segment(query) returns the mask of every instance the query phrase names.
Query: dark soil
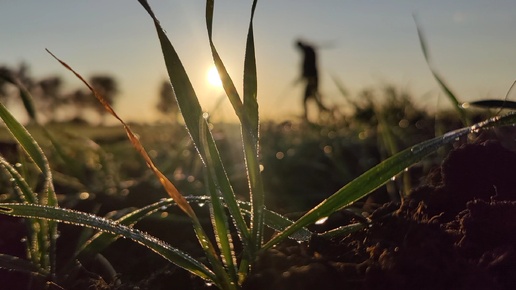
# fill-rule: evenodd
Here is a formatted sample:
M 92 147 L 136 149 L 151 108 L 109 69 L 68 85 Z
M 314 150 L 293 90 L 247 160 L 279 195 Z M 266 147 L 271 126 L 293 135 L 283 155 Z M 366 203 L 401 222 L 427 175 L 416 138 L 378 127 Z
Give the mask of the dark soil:
M 433 171 L 419 187 L 400 203 L 393 202 L 384 204 L 370 215 L 371 225 L 349 235 L 331 239 L 314 236 L 308 243 L 286 242 L 260 255 L 243 287 L 244 290 L 365 289 L 516 289 L 516 154 L 495 142 L 487 142 L 479 144 L 471 144 L 452 151 L 439 168 Z M 91 268 L 68 289 L 214 289 L 140 246 L 129 241 L 119 240 L 104 255 L 118 273 L 116 279 L 104 278 Z M 1 217 L 0 227 L 4 233 L 0 240 L 1 252 L 24 256 L 23 243 L 19 242 L 24 236 L 25 225 L 20 219 Z M 42 289 L 46 287 L 26 287 L 40 283 L 28 275 L 2 271 L 0 272 L 1 288 L 9 284 L 9 289 Z M 340 212 L 332 215 L 326 225 L 343 225 L 354 222 L 350 216 Z M 175 229 L 173 234 L 185 241 L 192 240 Z M 51 285 L 46 289 L 61 289 Z
M 260 256 L 244 286 L 244 290 L 280 289 L 284 290 L 319 289 L 515 289 L 516 281 L 516 154 L 493 142 L 487 142 L 480 144 L 466 145 L 451 152 L 440 168 L 428 176 L 426 184 L 416 189 L 400 204 L 393 203 L 385 204 L 371 215 L 372 226 L 343 237 L 328 239 L 314 236 L 307 245 L 285 244 L 267 251 Z

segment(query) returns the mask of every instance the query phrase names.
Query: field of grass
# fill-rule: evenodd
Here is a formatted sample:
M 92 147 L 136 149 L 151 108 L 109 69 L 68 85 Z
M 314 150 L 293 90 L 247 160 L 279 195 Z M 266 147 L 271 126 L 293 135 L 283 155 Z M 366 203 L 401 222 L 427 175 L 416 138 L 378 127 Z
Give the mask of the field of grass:
M 238 94 L 212 39 L 213 1 L 206 1 L 206 23 L 210 48 L 228 98 L 238 118 L 237 124 L 213 124 L 203 110 L 173 45 L 146 1 L 140 0 L 156 29 L 170 78 L 183 119 L 181 124 L 127 124 L 98 92 L 73 68 L 49 52 L 61 64 L 83 82 L 102 105 L 122 125 L 109 127 L 93 127 L 83 124 L 38 124 L 30 94 L 18 82 L 11 80 L 18 88 L 31 121 L 25 128 L 0 103 L 0 115 L 7 128 L 0 131 L 0 164 L 4 172 L 0 179 L 0 227 L 7 235 L 0 237 L 0 264 L 2 281 L 9 281 L 11 289 L 168 289 L 258 289 L 292 274 L 311 277 L 298 269 L 319 269 L 320 253 L 335 246 L 363 245 L 354 249 L 364 261 L 351 260 L 354 264 L 371 266 L 375 278 L 394 279 L 393 285 L 406 285 L 388 275 L 399 250 L 409 256 L 413 248 L 404 248 L 407 239 L 417 246 L 433 238 L 420 234 L 417 239 L 408 239 L 414 228 L 426 233 L 427 228 L 449 241 L 461 234 L 463 224 L 452 221 L 462 211 L 486 207 L 481 202 L 498 201 L 494 208 L 505 207 L 510 198 L 503 196 L 499 181 L 488 178 L 484 193 L 443 201 L 441 194 L 455 172 L 471 172 L 451 157 L 445 158 L 450 150 L 468 144 L 478 152 L 490 148 L 486 160 L 512 161 L 513 153 L 484 141 L 495 140 L 514 150 L 514 113 L 492 115 L 488 110 L 466 109 L 432 67 L 432 73 L 452 104 L 452 112 L 430 112 L 418 107 L 408 93 L 389 85 L 365 91 L 354 101 L 350 101 L 351 108 L 346 115 L 322 115 L 315 121 L 259 122 L 253 24 L 256 1 L 252 5 L 245 55 L 243 96 Z M 476 270 L 464 250 L 451 242 L 441 245 L 461 258 L 449 261 L 452 269 L 459 261 Z M 310 268 L 302 262 L 278 273 L 268 272 L 267 258 L 281 266 L 300 257 L 309 259 Z M 340 278 L 341 270 L 364 279 L 368 273 L 356 265 L 351 273 L 342 262 L 331 260 Z M 492 107 L 511 103 L 504 100 L 477 104 Z M 440 209 L 458 203 L 452 214 Z M 459 156 L 469 148 L 450 151 Z M 421 36 L 421 44 L 426 58 L 426 45 Z M 298 253 L 295 259 L 285 258 L 292 253 Z M 438 192 L 420 196 L 431 189 Z M 383 261 L 389 254 L 393 260 Z M 482 262 L 482 255 L 473 258 Z

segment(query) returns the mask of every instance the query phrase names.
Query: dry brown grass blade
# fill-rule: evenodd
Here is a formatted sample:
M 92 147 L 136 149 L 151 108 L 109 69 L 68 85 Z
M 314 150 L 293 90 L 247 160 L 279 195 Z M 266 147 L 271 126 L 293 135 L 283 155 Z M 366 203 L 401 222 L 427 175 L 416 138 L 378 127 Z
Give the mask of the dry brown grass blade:
M 102 95 L 95 91 L 93 87 L 78 73 L 67 64 L 54 55 L 53 53 L 46 49 L 47 52 L 84 83 L 108 112 L 121 122 L 131 143 L 144 159 L 149 167 L 158 178 L 160 182 L 167 192 L 168 194 L 187 215 L 193 219 L 197 219 L 195 213 L 187 201 L 168 178 L 157 168 L 145 149 L 139 140 L 128 126 L 116 113 L 107 101 Z

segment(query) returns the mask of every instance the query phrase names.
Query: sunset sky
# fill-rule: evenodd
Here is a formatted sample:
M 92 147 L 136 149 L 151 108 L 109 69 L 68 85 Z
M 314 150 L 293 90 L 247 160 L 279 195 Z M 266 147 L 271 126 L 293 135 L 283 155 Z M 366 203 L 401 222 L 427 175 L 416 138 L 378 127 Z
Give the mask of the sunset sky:
M 301 56 L 294 46 L 295 39 L 302 38 L 320 46 L 318 53 L 321 76 L 321 90 L 327 104 L 344 107 L 346 103 L 338 91 L 330 76 L 335 75 L 354 95 L 364 87 L 392 84 L 411 91 L 421 105 L 431 109 L 436 107 L 440 91 L 427 66 L 421 51 L 413 16 L 416 15 L 424 31 L 434 66 L 462 101 L 486 98 L 503 98 L 516 78 L 516 4 L 513 0 L 485 1 L 474 0 L 436 1 L 354 1 L 264 0 L 258 2 L 254 23 L 258 73 L 258 95 L 262 118 L 292 118 L 301 114 L 302 84 L 292 84 L 299 75 Z M 46 47 L 86 77 L 98 73 L 111 74 L 117 78 L 121 91 L 115 107 L 121 116 L 128 120 L 147 121 L 155 119 L 159 85 L 166 77 L 163 59 L 152 21 L 137 1 L 121 0 L 100 1 L 25 0 L 23 1 L 0 1 L 0 65 L 14 66 L 23 61 L 29 64 L 35 78 L 51 75 L 63 76 L 70 89 L 81 85 L 45 51 Z M 171 1 L 157 0 L 150 3 L 179 54 L 206 111 L 212 111 L 222 94 L 221 89 L 209 83 L 207 77 L 212 62 L 207 37 L 204 14 L 204 1 Z M 214 42 L 237 86 L 241 88 L 245 41 L 252 1 L 220 0 L 215 3 Z M 227 100 L 224 107 L 212 113 L 222 120 L 231 120 L 231 110 Z M 447 102 L 443 96 L 439 102 L 443 105 Z M 516 101 L 516 91 L 509 97 Z

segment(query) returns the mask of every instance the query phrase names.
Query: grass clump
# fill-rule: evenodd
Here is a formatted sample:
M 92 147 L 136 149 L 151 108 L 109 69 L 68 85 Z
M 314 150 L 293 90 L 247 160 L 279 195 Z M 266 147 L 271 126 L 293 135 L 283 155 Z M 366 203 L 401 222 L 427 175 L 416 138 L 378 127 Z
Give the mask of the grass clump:
M 67 64 L 56 57 L 59 62 L 82 80 L 108 112 L 121 122 L 131 143 L 170 198 L 152 202 L 144 207 L 119 214 L 113 218 L 109 218 L 65 208 L 58 205 L 49 163 L 42 151 L 29 132 L 14 119 L 4 106 L 0 106 L 0 116 L 40 174 L 41 186 L 31 186 L 17 167 L 4 160 L 0 160 L 19 197 L 18 201 L 0 203 L 0 214 L 26 218 L 31 240 L 27 245 L 27 260 L 4 254 L 0 254 L 0 267 L 32 273 L 50 285 L 67 285 L 77 274 L 77 261 L 90 261 L 120 237 L 131 240 L 153 251 L 165 259 L 220 289 L 240 289 L 248 276 L 258 255 L 288 238 L 301 242 L 309 240 L 313 234 L 307 227 L 339 210 L 350 206 L 441 147 L 471 133 L 495 126 L 516 124 L 516 116 L 511 114 L 452 131 L 436 138 L 426 138 L 421 143 L 408 145 L 400 143 L 395 131 L 389 131 L 392 116 L 398 113 L 395 106 L 382 111 L 357 105 L 357 113 L 375 120 L 385 151 L 382 161 L 348 183 L 336 189 L 333 194 L 293 221 L 265 207 L 264 177 L 273 178 L 261 172 L 256 67 L 254 45 L 253 21 L 257 0 L 252 3 L 244 63 L 244 81 L 243 96 L 239 95 L 218 53 L 212 38 L 212 28 L 214 1 L 206 0 L 206 23 L 210 46 L 215 64 L 221 77 L 226 94 L 238 118 L 241 128 L 243 164 L 247 186 L 246 192 L 236 192 L 208 122 L 208 115 L 202 108 L 180 59 L 147 1 L 139 0 L 141 4 L 152 20 L 157 32 L 170 80 L 190 138 L 202 163 L 206 195 L 200 197 L 182 194 L 158 166 L 127 123 L 118 116 L 102 95 L 98 94 L 84 79 Z M 135 228 L 135 224 L 159 211 L 165 210 L 173 206 L 179 209 L 192 227 L 203 256 L 187 252 Z M 56 264 L 57 221 L 95 230 L 95 234 L 79 241 L 76 250 L 66 265 L 58 270 Z M 363 227 L 365 223 L 349 225 L 316 235 L 333 236 Z M 208 204 L 209 218 L 207 223 L 199 217 L 194 204 Z M 265 227 L 270 228 L 277 233 L 271 237 L 265 234 Z M 109 262 L 103 262 L 104 269 L 110 272 Z M 387 88 L 386 92 L 396 99 L 396 94 Z M 58 150 L 60 145 L 54 141 L 53 146 Z M 407 105 L 402 97 L 400 107 Z M 240 196 L 245 196 L 246 201 L 241 201 Z

